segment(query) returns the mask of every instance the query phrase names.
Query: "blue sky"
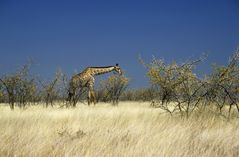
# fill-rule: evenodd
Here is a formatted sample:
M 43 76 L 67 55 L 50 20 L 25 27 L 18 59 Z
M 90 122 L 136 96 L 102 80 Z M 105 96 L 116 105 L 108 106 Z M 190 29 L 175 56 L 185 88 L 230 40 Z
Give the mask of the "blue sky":
M 118 1 L 68 0 L 63 1 L 47 0 L 0 0 L 0 74 L 11 72 L 18 66 L 26 62 L 30 57 L 35 61 L 34 72 L 38 73 L 43 77 L 50 79 L 59 67 L 70 76 L 75 72 L 80 72 L 84 67 L 91 66 L 100 66 L 113 65 L 118 62 L 131 79 L 131 87 L 143 87 L 147 86 L 147 79 L 145 75 L 145 71 L 136 58 L 140 54 L 146 61 L 150 61 L 152 55 L 164 59 L 169 62 L 175 60 L 181 62 L 186 59 L 199 56 L 206 51 L 209 56 L 206 62 L 199 66 L 197 72 L 200 74 L 209 72 L 211 63 L 225 64 L 228 58 L 239 44 L 239 0 L 154 0 L 156 1 L 147 0 L 143 1 L 139 0 Z

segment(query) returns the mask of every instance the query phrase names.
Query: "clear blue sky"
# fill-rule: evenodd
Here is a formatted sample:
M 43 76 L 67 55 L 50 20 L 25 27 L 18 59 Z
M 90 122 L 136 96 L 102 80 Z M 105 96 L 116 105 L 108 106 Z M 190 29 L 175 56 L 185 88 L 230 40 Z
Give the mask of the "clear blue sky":
M 148 62 L 152 55 L 162 58 L 169 62 L 173 60 L 180 61 L 192 57 L 197 57 L 205 51 L 209 54 L 207 61 L 199 67 L 198 73 L 209 72 L 211 63 L 216 62 L 220 64 L 226 63 L 228 58 L 239 44 L 239 0 L 157 0 L 153 1 L 149 0 L 130 0 L 126 1 L 122 0 L 97 1 L 89 0 L 67 0 L 63 1 L 59 0 L 0 0 L 0 74 L 11 71 L 28 60 L 28 58 L 32 58 L 36 63 L 34 71 L 47 78 L 51 78 L 59 67 L 69 75 L 81 71 L 84 67 L 91 66 L 100 66 L 113 65 L 118 62 L 131 79 L 131 83 L 132 87 L 143 87 L 147 85 L 147 80 L 142 66 L 138 63 L 137 58 L 139 54 Z

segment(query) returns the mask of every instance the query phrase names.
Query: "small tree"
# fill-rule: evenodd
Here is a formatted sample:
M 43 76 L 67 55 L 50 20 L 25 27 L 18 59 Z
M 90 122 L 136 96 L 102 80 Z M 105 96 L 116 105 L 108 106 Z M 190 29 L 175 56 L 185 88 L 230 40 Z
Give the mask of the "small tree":
M 43 99 L 47 108 L 49 105 L 50 104 L 53 108 L 53 104 L 54 100 L 55 100 L 60 97 L 59 94 L 62 87 L 57 86 L 60 85 L 60 82 L 63 81 L 63 76 L 64 76 L 62 72 L 60 70 L 56 72 L 55 77 L 54 79 L 48 82 L 43 83 L 41 80 L 40 82 L 43 88 L 42 93 L 43 91 Z
M 35 79 L 28 80 L 22 79 L 19 83 L 16 89 L 17 100 L 19 107 L 23 108 L 25 107 L 27 103 L 32 102 L 33 102 L 37 91 L 36 91 L 37 89 L 35 83 Z
M 128 85 L 129 79 L 124 76 L 116 75 L 112 75 L 107 79 L 100 82 L 100 88 L 105 90 L 107 94 L 108 98 L 108 100 L 112 102 L 114 104 L 112 105 L 117 105 L 119 101 L 119 99 L 122 94 L 126 89 Z
M 19 107 L 23 107 L 30 98 L 33 93 L 33 92 L 31 89 L 36 86 L 34 84 L 34 79 L 33 79 L 29 76 L 30 66 L 31 68 L 31 63 L 28 63 L 23 66 L 14 73 L 13 74 L 5 75 L 1 78 L 0 79 L 0 83 L 1 81 L 3 88 L 4 86 L 3 92 L 5 92 L 6 93 L 8 97 L 8 101 L 12 110 L 14 109 L 15 102 L 17 102 L 19 103 Z

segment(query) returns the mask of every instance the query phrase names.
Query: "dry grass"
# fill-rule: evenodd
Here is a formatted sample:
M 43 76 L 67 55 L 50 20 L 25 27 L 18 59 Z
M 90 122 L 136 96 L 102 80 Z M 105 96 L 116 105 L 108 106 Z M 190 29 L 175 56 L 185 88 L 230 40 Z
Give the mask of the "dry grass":
M 195 115 L 188 119 L 183 119 L 176 117 L 171 117 L 165 114 L 160 114 L 161 110 L 149 108 L 145 103 L 139 103 L 125 102 L 116 107 L 105 104 L 100 104 L 94 107 L 80 105 L 75 109 L 63 109 L 51 108 L 45 109 L 41 107 L 31 107 L 26 110 L 20 110 L 10 111 L 9 107 L 0 106 L 0 156 L 32 157 L 63 156 L 75 157 L 87 156 L 100 157 L 98 156 L 121 157 L 125 156 L 130 157 L 152 156 L 156 157 L 160 156 L 165 157 L 187 156 L 200 157 L 205 156 L 209 157 L 220 156 L 239 156 L 239 123 L 237 118 L 228 122 L 224 119 L 213 116 L 209 114 L 204 114 L 200 116 Z

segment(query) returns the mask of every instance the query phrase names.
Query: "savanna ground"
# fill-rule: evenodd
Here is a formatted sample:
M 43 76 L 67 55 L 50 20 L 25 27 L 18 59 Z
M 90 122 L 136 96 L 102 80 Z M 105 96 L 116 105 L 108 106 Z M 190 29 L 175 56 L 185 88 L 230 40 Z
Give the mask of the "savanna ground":
M 162 112 L 162 110 L 149 107 L 149 103 L 131 102 L 121 102 L 117 108 L 108 104 L 100 103 L 95 106 L 88 106 L 80 104 L 75 108 L 44 108 L 41 106 L 32 106 L 24 110 L 16 109 L 12 112 L 7 105 L 2 104 L 0 108 L 0 156 L 5 157 L 11 156 L 22 157 L 73 156 L 79 157 L 83 156 L 98 157 L 98 156 L 119 157 L 127 156 L 128 157 L 160 157 L 193 156 L 197 157 L 232 156 L 239 156 L 239 123 L 237 118 L 229 120 L 209 113 L 195 114 L 188 118 L 182 118 L 178 116 L 171 116 Z

